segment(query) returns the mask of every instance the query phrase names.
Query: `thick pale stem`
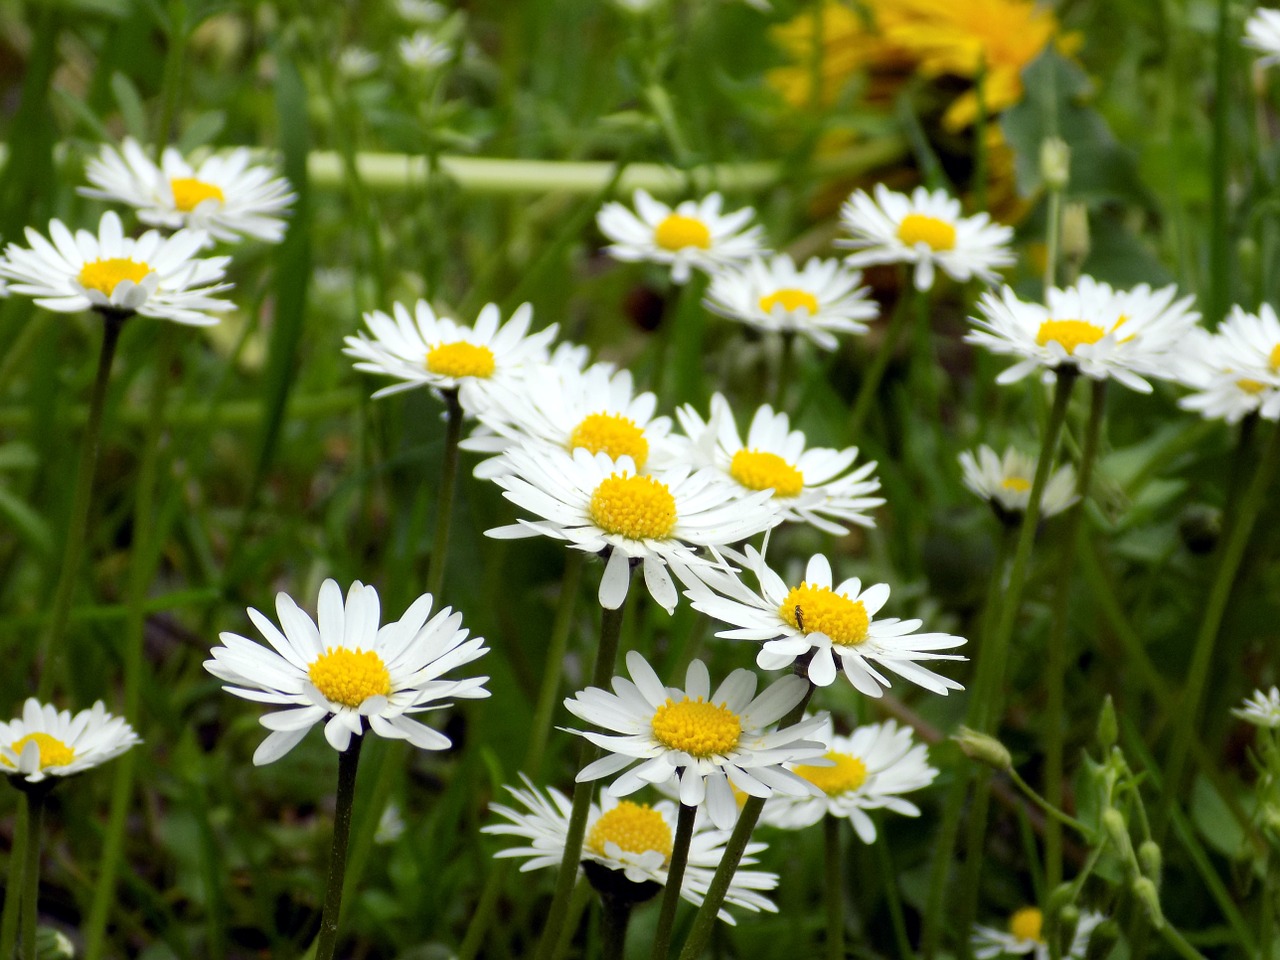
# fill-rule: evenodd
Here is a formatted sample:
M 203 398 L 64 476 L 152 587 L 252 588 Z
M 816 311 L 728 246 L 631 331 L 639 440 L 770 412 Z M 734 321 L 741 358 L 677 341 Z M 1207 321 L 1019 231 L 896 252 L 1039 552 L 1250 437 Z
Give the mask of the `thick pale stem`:
M 441 595 L 444 579 L 459 455 L 458 446 L 462 427 L 463 415 L 457 389 L 442 391 L 446 409 L 446 431 L 443 462 L 434 536 L 428 574 L 428 592 L 432 594 L 437 604 L 443 606 Z
M 651 953 L 651 960 L 666 960 L 669 955 L 672 930 L 684 877 L 697 809 L 697 807 L 680 804 L 676 831 L 656 930 Z
M 333 834 L 326 892 L 315 956 L 315 960 L 333 960 L 337 944 L 346 867 L 347 848 L 350 832 L 359 757 L 364 737 L 360 735 L 353 737 L 347 749 L 340 754 Z

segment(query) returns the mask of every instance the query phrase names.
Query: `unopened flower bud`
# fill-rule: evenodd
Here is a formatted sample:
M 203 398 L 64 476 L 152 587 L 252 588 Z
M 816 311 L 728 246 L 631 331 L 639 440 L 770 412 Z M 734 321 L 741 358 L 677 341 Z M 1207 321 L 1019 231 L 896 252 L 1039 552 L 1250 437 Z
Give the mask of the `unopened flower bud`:
M 1159 900 L 1159 896 L 1154 883 L 1148 877 L 1139 877 L 1131 884 L 1131 890 L 1142 906 L 1147 915 L 1150 922 L 1155 928 L 1160 929 L 1165 922 Z
M 46 927 L 39 927 L 36 934 L 36 955 L 39 960 L 74 960 L 75 954 L 75 947 L 71 940 L 62 932 Z
M 1000 771 L 1007 771 L 1013 768 L 1010 752 L 995 738 L 962 725 L 958 734 L 953 737 L 964 754 L 971 759 L 989 766 Z
M 1100 711 L 1096 728 L 1096 740 L 1104 752 L 1109 750 L 1118 740 L 1118 724 L 1112 697 L 1107 695 Z
M 1142 842 L 1138 848 L 1138 861 L 1143 874 L 1153 882 L 1158 890 L 1162 879 L 1162 851 L 1158 844 L 1150 838 Z
M 1068 262 L 1078 266 L 1087 258 L 1090 248 L 1090 236 L 1088 210 L 1083 203 L 1069 203 L 1064 206 L 1061 231 L 1061 249 L 1063 258 Z
M 1123 815 L 1116 808 L 1107 808 L 1102 815 L 1102 823 L 1112 844 L 1128 869 L 1136 869 L 1136 859 L 1128 831 L 1128 825 Z
M 1041 143 L 1040 156 L 1040 167 L 1041 175 L 1047 188 L 1054 191 L 1059 191 L 1065 188 L 1069 180 L 1070 158 L 1070 150 L 1065 141 L 1058 137 L 1048 137 Z

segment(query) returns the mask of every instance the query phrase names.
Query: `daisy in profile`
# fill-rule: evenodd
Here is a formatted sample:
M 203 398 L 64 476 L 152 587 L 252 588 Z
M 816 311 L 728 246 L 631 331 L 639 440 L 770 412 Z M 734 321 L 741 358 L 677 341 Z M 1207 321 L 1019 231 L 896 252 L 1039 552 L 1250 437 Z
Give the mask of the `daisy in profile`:
M 695 552 L 697 547 L 720 547 L 736 543 L 776 525 L 780 519 L 769 503 L 768 491 L 742 498 L 712 470 L 693 471 L 683 464 L 657 474 L 641 474 L 629 454 L 615 460 L 605 452 L 593 453 L 581 447 L 570 452 L 554 446 L 520 445 L 505 452 L 506 472 L 493 477 L 507 499 L 536 517 L 486 531 L 487 536 L 504 539 L 542 535 L 565 541 L 570 547 L 590 553 L 609 553 L 597 596 L 605 609 L 619 609 L 628 594 L 632 565 L 641 565 L 646 588 L 655 601 L 670 613 L 679 599 L 671 571 L 685 583 L 711 567 L 711 561 Z
M 581 855 L 588 877 L 596 883 L 599 869 L 620 875 L 633 885 L 652 884 L 651 895 L 666 885 L 676 823 L 676 805 L 668 800 L 651 805 L 616 799 L 605 792 L 599 804 L 590 804 Z M 521 808 L 491 803 L 490 810 L 510 822 L 482 827 L 483 833 L 520 838 L 526 844 L 501 850 L 495 856 L 502 858 L 527 858 L 520 868 L 522 872 L 546 867 L 559 868 L 564 851 L 572 802 L 558 790 L 549 787 L 544 794 L 523 777 L 525 788 L 507 787 Z M 710 829 L 701 817 L 695 824 L 680 896 L 699 907 L 723 856 L 729 832 Z M 766 849 L 763 843 L 750 843 L 730 883 L 724 903 L 752 911 L 777 912 L 774 904 L 758 892 L 776 888 L 777 874 L 742 868 L 755 863 L 755 855 Z M 736 923 L 730 912 L 722 909 L 718 917 L 728 923 Z
M 1280 689 L 1273 685 L 1268 691 L 1255 690 L 1251 696 L 1245 699 L 1241 708 L 1231 710 L 1234 715 L 1251 724 L 1272 729 L 1280 728 Z
M 1009 918 L 1007 931 L 976 924 L 970 941 L 976 960 L 990 960 L 994 958 L 1028 956 L 1038 960 L 1050 960 L 1051 952 L 1043 936 L 1044 917 L 1037 907 L 1023 907 L 1013 913 Z M 1095 910 L 1081 913 L 1071 944 L 1063 956 L 1064 960 L 1081 960 L 1085 957 L 1092 932 L 1105 918 Z
M 82 195 L 134 206 L 141 222 L 171 230 L 190 228 L 206 231 L 206 246 L 216 241 L 234 243 L 247 236 L 270 243 L 282 241 L 287 224 L 282 217 L 296 198 L 287 180 L 276 175 L 274 168 L 253 163 L 250 149 L 241 148 L 208 157 L 197 166 L 188 162 L 175 147 L 165 148 L 158 166 L 136 140 L 127 137 L 119 149 L 107 144 L 86 166 L 86 176 L 92 186 L 79 189 Z
M 0 772 L 34 785 L 50 778 L 67 777 L 94 768 L 124 753 L 140 741 L 132 727 L 123 719 L 107 712 L 100 700 L 92 708 L 73 714 L 29 697 L 24 703 L 22 716 L 6 723 L 0 721 Z
M 1192 329 L 1181 341 L 1175 355 L 1177 381 L 1195 392 L 1179 401 L 1181 408 L 1198 412 L 1204 417 L 1221 419 L 1233 424 L 1253 413 L 1271 421 L 1280 420 L 1280 320 L 1271 306 L 1265 303 L 1255 315 L 1236 305 L 1213 333 L 1197 328 Z
M 978 305 L 982 316 L 971 319 L 978 329 L 966 335 L 966 340 L 999 354 L 1015 357 L 1017 362 L 998 376 L 997 383 L 1013 383 L 1039 369 L 1048 377 L 1061 366 L 1074 366 L 1084 376 L 1097 380 L 1113 378 L 1132 390 L 1148 394 L 1152 389 L 1144 376 L 1167 378 L 1175 376 L 1174 350 L 1199 321 L 1199 315 L 1191 307 L 1193 298 L 1176 299 L 1178 290 L 1172 285 L 1156 291 L 1144 284 L 1127 291 L 1119 291 L 1086 275 L 1070 288 L 1048 290 L 1047 305 L 1022 302 L 1010 288 L 984 294 Z
M 1269 66 L 1280 62 L 1280 10 L 1260 8 L 1255 10 L 1245 23 L 1245 36 L 1243 40 L 1244 45 L 1263 54 L 1257 61 L 1259 67 Z
M 853 237 L 836 243 L 856 250 L 845 261 L 853 266 L 900 263 L 914 265 L 914 284 L 917 290 L 928 291 L 933 285 L 936 269 L 940 268 L 958 282 L 966 282 L 975 276 L 989 283 L 995 281 L 998 269 L 1015 262 L 1010 248 L 1012 228 L 992 222 L 986 213 L 963 217 L 959 201 L 941 190 L 931 192 L 919 186 L 910 195 L 894 192 L 877 184 L 874 197 L 859 189 L 845 202 L 841 214 L 842 224 Z
M 59 219 L 51 221 L 48 239 L 30 227 L 25 230 L 29 248 L 9 243 L 0 262 L 0 275 L 8 279 L 9 292 L 33 297 L 37 305 L 51 311 L 68 313 L 91 310 L 120 317 L 140 315 L 191 325 L 211 325 L 218 322 L 214 314 L 234 309 L 230 302 L 213 296 L 230 288 L 230 283 L 221 283 L 229 257 L 195 258 L 206 239 L 201 231 L 182 230 L 165 239 L 158 231 L 149 231 L 136 239 L 125 237 L 120 219 L 114 212 L 104 213 L 96 235 L 83 229 L 72 233 Z
M 866 320 L 875 318 L 880 310 L 868 297 L 860 273 L 833 260 L 811 259 L 800 269 L 787 254 L 778 254 L 768 260 L 755 256 L 744 266 L 728 266 L 714 272 L 705 302 L 708 309 L 761 331 L 804 336 L 824 350 L 834 350 L 838 344 L 837 336 L 843 334 L 861 335 L 867 332 Z
M 859 692 L 877 699 L 891 683 L 880 670 L 885 669 L 940 696 L 963 686 L 922 666 L 921 661 L 966 659 L 960 655 L 937 652 L 962 646 L 966 639 L 942 633 L 916 633 L 923 621 L 875 617 L 889 600 L 890 588 L 886 583 L 865 587 L 856 576 L 834 585 L 830 565 L 824 555 L 813 555 L 807 563 L 803 581 L 791 587 L 765 563 L 764 557 L 751 546 L 745 547 L 744 564 L 759 582 L 759 590 L 753 590 L 735 574 L 720 568 L 718 576 L 707 575 L 687 593 L 695 609 L 733 627 L 716 635 L 728 639 L 756 641 L 762 645 L 755 662 L 763 670 L 787 669 L 800 657 L 808 657 L 806 672 L 810 682 L 822 687 L 832 684 L 841 670 Z
M 976 451 L 964 451 L 959 456 L 965 485 L 975 494 L 988 502 L 1001 520 L 1015 519 L 1026 511 L 1037 465 L 1035 459 L 1012 447 L 1007 447 L 1001 457 L 990 447 L 982 444 Z M 1045 518 L 1061 513 L 1078 501 L 1074 468 L 1066 463 L 1048 477 L 1040 507 L 1040 517 Z
M 688 404 L 677 411 L 679 422 L 691 445 L 688 455 L 696 465 L 713 467 L 743 496 L 770 490 L 772 503 L 785 521 L 806 523 L 837 536 L 847 533 L 849 525 L 874 527 L 870 511 L 884 504 L 883 498 L 872 496 L 881 486 L 874 474 L 875 461 L 854 467 L 859 449 L 806 448 L 805 433 L 790 429 L 789 417 L 766 404 L 756 409 L 744 442 L 738 433 L 731 408 L 721 394 L 712 396 L 710 418 L 704 421 Z
M 433 602 L 430 594 L 419 597 L 398 621 L 381 625 L 377 590 L 355 581 L 344 598 L 336 581 L 328 578 L 319 589 L 318 624 L 285 593 L 277 594 L 278 627 L 256 609 L 248 608 L 248 615 L 272 649 L 230 631 L 219 634 L 223 646 L 215 647 L 204 668 L 226 684 L 223 690 L 246 699 L 288 707 L 260 718 L 263 726 L 272 731 L 253 754 L 254 765 L 270 764 L 292 750 L 315 723 L 325 720 L 325 737 L 334 750 L 345 753 L 353 736 L 361 736 L 366 728 L 382 737 L 404 740 L 425 751 L 449 748 L 449 738 L 414 719 L 411 715 L 448 706 L 446 698 L 488 698 L 487 676 L 445 681 L 441 676 L 488 653 L 482 638 L 468 638 L 468 631 L 461 628 L 461 614 L 446 608 L 429 619 Z
M 761 250 L 761 227 L 748 225 L 754 215 L 753 208 L 743 208 L 727 214 L 721 212 L 723 200 L 719 193 L 713 193 L 699 201 L 687 200 L 672 208 L 656 200 L 644 190 L 635 190 L 633 211 L 617 201 L 606 203 L 597 216 L 598 229 L 612 242 L 606 251 L 616 259 L 625 262 L 649 262 L 670 265 L 672 282 L 680 284 L 687 282 L 694 268 L 709 272 L 719 266 L 745 260 Z
M 529 304 L 520 305 L 506 322 L 502 322 L 498 306 L 491 303 L 482 308 L 473 327 L 437 315 L 425 300 L 419 300 L 412 311 L 400 302 L 393 305 L 391 316 L 378 310 L 363 315 L 371 336 L 362 333 L 346 337 L 344 353 L 356 359 L 355 369 L 393 377 L 398 381 L 373 393 L 375 398 L 426 386 L 441 391 L 456 390 L 464 410 L 473 415 L 487 408 L 494 390 L 512 386 L 531 369 L 548 361 L 548 345 L 558 331 L 556 323 L 532 335 L 528 331 L 533 311 Z
M 900 795 L 931 785 L 938 772 L 928 764 L 927 747 L 914 742 L 911 729 L 890 721 L 858 727 L 850 736 L 835 735 L 830 725 L 818 736 L 830 745 L 824 757 L 831 765 L 788 765 L 792 772 L 809 781 L 822 792 L 816 797 L 775 796 L 765 805 L 761 822 L 783 828 L 795 829 L 815 825 L 826 815 L 849 819 L 860 839 L 869 844 L 876 840 L 876 827 L 867 811 L 883 809 L 905 816 L 919 816 L 920 809 Z

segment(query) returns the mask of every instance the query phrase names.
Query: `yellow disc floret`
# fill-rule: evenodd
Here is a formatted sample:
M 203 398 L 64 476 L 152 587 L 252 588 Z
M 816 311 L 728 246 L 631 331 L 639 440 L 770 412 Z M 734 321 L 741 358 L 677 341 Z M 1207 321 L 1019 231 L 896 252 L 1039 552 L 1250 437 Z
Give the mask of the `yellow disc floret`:
M 226 200 L 221 188 L 216 185 L 193 178 L 175 178 L 170 180 L 170 185 L 176 209 L 182 212 L 189 212 L 193 210 L 201 203 L 209 199 L 215 199 L 221 204 Z
M 1269 355 L 1269 366 L 1274 371 L 1280 371 L 1280 342 L 1274 346 Z
M 1010 476 L 1005 478 L 1000 482 L 1003 489 L 1020 493 L 1029 491 L 1032 485 L 1031 481 L 1024 477 L 1018 476 Z
M 1082 320 L 1047 320 L 1040 325 L 1035 342 L 1040 346 L 1044 346 L 1051 342 L 1057 342 L 1068 355 L 1073 355 L 1078 346 L 1099 342 L 1107 333 L 1102 327 Z
M 709 229 L 701 220 L 672 212 L 654 230 L 654 242 L 662 249 L 673 252 L 690 247 L 709 249 L 711 245 L 711 234 Z
M 803 491 L 804 479 L 802 472 L 778 455 L 770 452 L 743 449 L 735 453 L 730 464 L 730 475 L 741 484 L 751 490 L 763 490 L 772 488 L 776 497 L 795 497 Z
M 730 753 L 738 744 L 742 731 L 741 718 L 725 705 L 705 702 L 700 698 L 692 699 L 687 697 L 677 703 L 669 699 L 655 711 L 652 721 L 652 731 L 655 738 L 669 749 L 683 751 L 695 757 L 703 758 Z
M 675 499 L 666 485 L 650 476 L 628 476 L 613 474 L 598 485 L 591 497 L 589 511 L 592 521 L 604 531 L 636 540 L 668 538 L 672 532 L 677 520 Z
M 1043 942 L 1042 936 L 1043 916 L 1041 911 L 1034 907 L 1024 907 L 1014 912 L 1011 916 L 1009 922 L 1010 933 L 1014 938 L 1025 941 Z
M 956 230 L 953 225 L 937 218 L 917 213 L 910 213 L 902 219 L 897 232 L 898 239 L 911 248 L 922 242 L 935 252 L 952 250 L 955 246 Z
M 792 769 L 794 773 L 813 784 L 829 796 L 834 796 L 856 790 L 863 785 L 867 776 L 866 764 L 859 758 L 848 754 L 829 750 L 824 756 L 833 762 L 833 766 L 798 765 Z
M 862 602 L 849 599 L 846 595 L 836 593 L 830 588 L 801 582 L 800 586 L 790 589 L 778 611 L 781 618 L 804 633 L 824 633 L 835 644 L 843 646 L 855 646 L 867 640 L 870 618 Z
M 765 314 L 771 314 L 775 307 L 781 306 L 784 311 L 792 313 L 802 309 L 807 310 L 810 315 L 818 314 L 819 308 L 819 302 L 813 294 L 805 290 L 793 288 L 784 288 L 759 299 L 759 307 Z
M 371 697 L 390 695 L 391 683 L 389 672 L 383 660 L 376 652 L 330 647 L 309 666 L 308 676 L 315 687 L 327 700 L 355 708 Z
M 662 854 L 664 866 L 672 853 L 673 839 L 670 827 L 662 815 L 647 804 L 638 804 L 624 800 L 599 818 L 587 835 L 585 844 L 588 849 L 601 856 L 606 856 L 606 843 L 614 843 L 625 852 L 639 855 L 653 850 Z
M 85 264 L 79 273 L 78 282 L 85 288 L 98 290 L 109 298 L 118 284 L 126 279 L 138 284 L 153 271 L 146 262 L 140 262 L 127 258 L 109 258 L 92 261 Z
M 593 413 L 584 418 L 572 431 L 568 444 L 570 450 L 582 448 L 594 454 L 603 452 L 615 460 L 624 455 L 632 458 L 637 469 L 642 469 L 648 457 L 649 447 L 643 431 L 633 420 L 617 414 L 603 413 Z
M 493 353 L 487 346 L 472 344 L 462 340 L 450 343 L 443 343 L 431 348 L 426 356 L 426 368 L 431 373 L 454 378 L 470 377 L 489 378 L 495 370 L 495 358 Z
M 39 769 L 57 766 L 65 766 L 71 764 L 75 758 L 74 749 L 51 735 L 43 732 L 33 732 L 13 742 L 10 748 L 19 757 L 28 743 L 35 743 L 39 750 Z M 12 765 L 6 760 L 6 765 Z
M 1267 387 L 1265 383 L 1252 379 L 1244 378 L 1236 381 L 1236 386 L 1242 391 L 1249 394 L 1255 395 L 1264 391 Z

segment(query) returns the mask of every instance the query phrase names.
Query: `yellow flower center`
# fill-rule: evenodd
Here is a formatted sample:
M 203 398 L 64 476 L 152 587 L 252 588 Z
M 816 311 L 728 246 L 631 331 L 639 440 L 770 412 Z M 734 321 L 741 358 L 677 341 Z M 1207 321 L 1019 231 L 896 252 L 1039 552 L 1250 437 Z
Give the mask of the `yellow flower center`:
M 675 500 L 666 485 L 649 476 L 625 476 L 613 474 L 598 485 L 591 498 L 589 510 L 593 522 L 604 531 L 636 540 L 668 538 L 677 521 Z
M 391 688 L 389 671 L 377 652 L 330 647 L 310 665 L 308 673 L 310 680 L 327 700 L 355 708 L 371 697 L 389 695 Z
M 1273 347 L 1273 348 L 1269 356 L 1269 364 L 1272 370 L 1275 371 L 1280 370 L 1280 342 Z
M 866 764 L 859 758 L 852 755 L 829 750 L 824 757 L 834 762 L 834 766 L 797 765 L 792 772 L 813 784 L 831 797 L 856 790 L 863 785 L 867 776 Z
M 940 219 L 917 213 L 910 213 L 902 219 L 897 232 L 898 239 L 905 244 L 912 247 L 922 242 L 936 252 L 951 250 L 955 247 L 956 231 L 954 226 Z
M 1034 907 L 1024 907 L 1014 912 L 1011 916 L 1009 922 L 1010 934 L 1017 939 L 1025 941 L 1043 942 L 1042 937 L 1043 916 L 1041 911 Z
M 193 210 L 202 202 L 209 199 L 215 199 L 221 204 L 226 200 L 221 187 L 193 178 L 175 178 L 169 181 L 176 209 L 183 212 L 189 212 Z
M 1236 381 L 1236 386 L 1245 393 L 1256 395 L 1262 392 L 1266 389 L 1266 384 L 1256 380 L 1245 378 Z
M 118 284 L 126 279 L 138 284 L 153 271 L 146 262 L 139 262 L 126 258 L 110 258 L 92 261 L 85 264 L 78 277 L 78 282 L 87 289 L 96 289 L 109 298 Z
M 743 449 L 735 453 L 730 464 L 730 475 L 741 484 L 751 490 L 763 490 L 773 488 L 775 497 L 794 497 L 802 492 L 804 484 L 803 474 L 779 455 L 769 452 Z
M 709 228 L 700 220 L 679 214 L 671 213 L 655 228 L 654 241 L 660 248 L 673 252 L 689 247 L 696 247 L 700 249 L 709 249 L 711 245 L 711 236 Z
M 822 633 L 829 637 L 833 643 L 843 646 L 855 646 L 867 640 L 870 618 L 862 602 L 849 599 L 846 595 L 836 593 L 828 587 L 812 586 L 803 581 L 799 587 L 791 588 L 778 611 L 782 619 L 805 634 Z
M 1032 485 L 1031 481 L 1023 477 L 1017 476 L 1009 476 L 1002 480 L 1001 485 L 1003 489 L 1018 492 L 1026 492 L 1030 489 Z
M 44 732 L 33 732 L 13 742 L 11 748 L 15 754 L 20 756 L 27 744 L 33 742 L 37 744 L 39 751 L 39 768 L 43 769 L 54 766 L 65 766 L 73 762 L 75 755 L 74 749 L 56 738 Z M 6 765 L 12 765 L 5 759 Z
M 1073 355 L 1077 347 L 1084 344 L 1093 344 L 1105 337 L 1106 331 L 1101 327 L 1083 320 L 1047 320 L 1040 325 L 1036 338 L 1037 345 L 1043 346 L 1052 341 L 1060 344 L 1068 355 Z
M 766 314 L 772 313 L 775 306 L 781 306 L 787 313 L 793 313 L 803 308 L 811 315 L 817 314 L 819 310 L 819 302 L 813 294 L 804 290 L 793 288 L 784 288 L 766 296 L 761 297 L 759 301 L 759 308 Z
M 568 445 L 570 450 L 583 448 L 594 454 L 603 452 L 613 459 L 626 455 L 631 457 L 638 469 L 642 469 L 647 459 L 649 447 L 643 431 L 630 419 L 617 414 L 593 413 L 584 418 L 572 431 Z
M 661 743 L 671 749 L 682 751 L 699 758 L 728 754 L 737 746 L 742 733 L 741 718 L 726 706 L 705 702 L 700 698 L 692 700 L 687 697 L 677 703 L 669 699 L 655 711 L 652 721 L 653 736 Z
M 662 853 L 664 865 L 672 854 L 673 838 L 670 828 L 661 814 L 646 804 L 638 804 L 628 801 L 620 801 L 617 806 L 602 815 L 596 822 L 588 834 L 585 842 L 588 849 L 601 856 L 606 856 L 606 843 L 613 843 L 627 853 L 640 854 L 651 851 Z
M 493 352 L 486 346 L 472 344 L 464 341 L 457 342 L 440 344 L 429 350 L 426 360 L 426 367 L 429 372 L 448 377 L 457 378 L 468 377 L 489 378 L 495 370 L 495 360 Z

